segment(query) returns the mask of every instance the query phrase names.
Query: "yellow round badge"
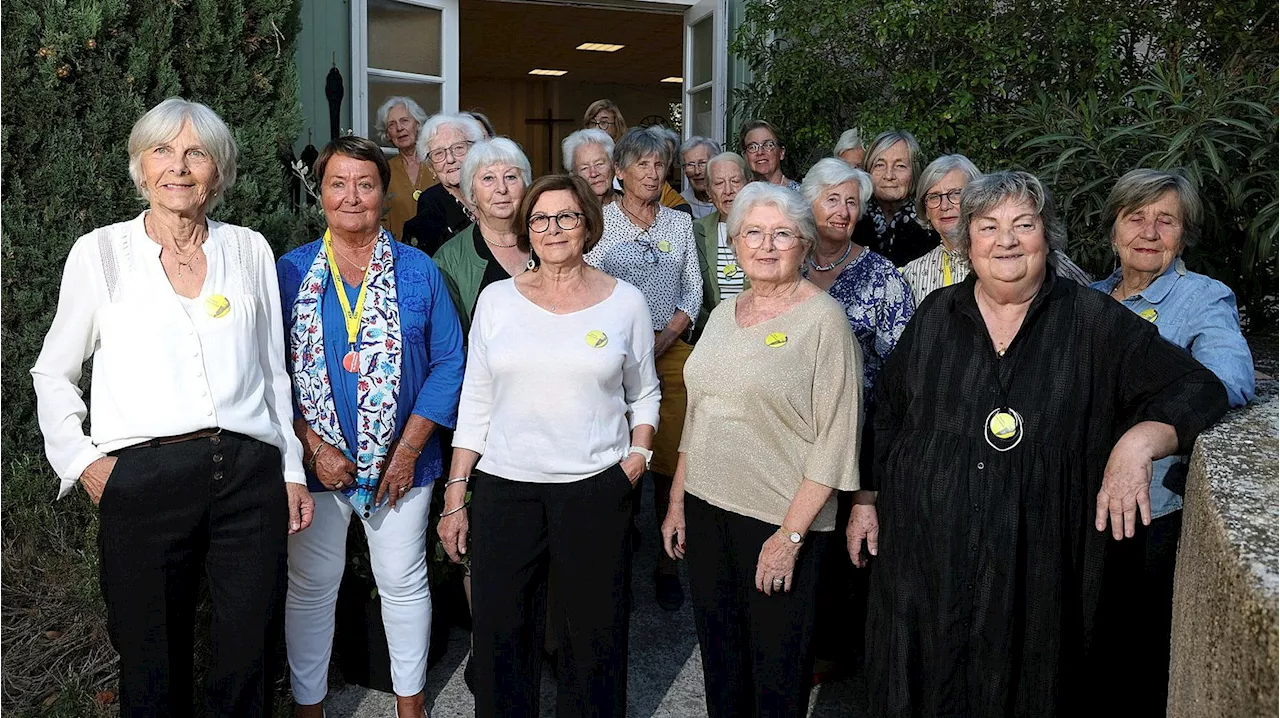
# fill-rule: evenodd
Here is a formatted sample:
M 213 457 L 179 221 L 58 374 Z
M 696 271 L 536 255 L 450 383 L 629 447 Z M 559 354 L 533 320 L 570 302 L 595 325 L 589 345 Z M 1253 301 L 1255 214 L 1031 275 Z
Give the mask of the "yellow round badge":
M 727 277 L 732 277 L 736 275 L 738 271 L 737 264 L 731 263 L 726 265 L 723 269 L 723 274 Z
M 412 195 L 414 200 L 417 201 L 422 193 L 422 190 L 415 190 Z
M 605 347 L 608 342 L 608 338 L 605 333 L 599 330 L 591 330 L 586 335 L 586 343 L 593 348 L 598 349 Z
M 1154 308 L 1148 308 L 1139 313 L 1140 317 L 1152 323 L 1156 322 L 1158 318 L 1158 311 Z
M 205 301 L 205 308 L 206 312 L 210 317 L 217 318 L 222 318 L 229 314 L 230 308 L 230 302 L 226 297 L 220 294 L 215 294 L 208 297 Z
M 1017 428 L 1017 424 L 1013 415 L 1009 413 L 1001 411 L 994 414 L 990 420 L 989 424 L 989 428 L 992 434 L 996 437 L 1003 440 L 1010 439 L 1016 434 Z
M 773 348 L 778 348 L 784 346 L 788 340 L 787 334 L 779 332 L 775 332 L 767 335 L 765 339 L 766 346 Z
M 672 250 L 672 245 L 670 241 L 666 240 L 662 240 L 657 243 L 657 247 L 661 252 L 666 253 L 670 253 Z

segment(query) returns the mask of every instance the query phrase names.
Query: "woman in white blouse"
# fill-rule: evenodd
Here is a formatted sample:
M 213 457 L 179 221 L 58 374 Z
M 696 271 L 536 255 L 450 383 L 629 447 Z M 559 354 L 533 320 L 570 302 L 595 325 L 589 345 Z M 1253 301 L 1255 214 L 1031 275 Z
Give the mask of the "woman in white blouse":
M 79 482 L 100 510 L 101 582 L 112 643 L 120 655 L 119 697 L 122 716 L 181 715 L 192 711 L 192 636 L 199 578 L 207 575 L 214 603 L 213 658 L 205 712 L 221 716 L 257 716 L 269 711 L 273 684 L 267 652 L 277 644 L 271 618 L 284 592 L 286 537 L 310 525 L 313 505 L 305 484 L 300 445 L 291 428 L 292 411 L 274 258 L 262 234 L 207 218 L 236 177 L 237 146 L 225 123 L 207 106 L 171 97 L 150 110 L 133 126 L 128 145 L 131 177 L 149 208 L 134 219 L 97 230 L 77 240 L 66 263 L 58 309 L 32 374 L 48 459 L 61 480 L 61 497 Z M 78 387 L 83 361 L 93 361 L 91 434 L 82 429 L 88 411 Z
M 537 716 L 544 635 L 538 628 L 544 615 L 548 574 L 555 574 L 556 598 L 550 619 L 560 635 L 558 715 L 624 716 L 626 711 L 629 549 L 634 484 L 645 470 L 658 420 L 660 396 L 653 358 L 653 335 L 644 297 L 636 288 L 586 264 L 582 255 L 601 239 L 601 209 L 585 179 L 554 174 L 535 181 L 521 201 L 517 241 L 532 257 L 537 269 L 491 284 L 479 296 L 472 324 L 452 461 L 438 533 L 449 556 L 457 562 L 468 550 L 467 527 L 473 532 L 471 553 L 476 716 Z M 471 490 L 470 518 L 465 500 Z
M 657 370 L 662 385 L 661 429 L 655 438 L 652 465 L 656 516 L 659 526 L 665 514 L 685 414 L 684 365 L 693 347 L 688 343 L 702 304 L 702 277 L 690 215 L 661 205 L 660 201 L 664 179 L 673 157 L 670 147 L 660 136 L 638 129 L 629 130 L 614 146 L 614 162 L 624 190 L 621 199 L 603 208 L 603 238 L 586 254 L 587 263 L 640 289 L 645 298 L 651 317 Z M 684 601 L 675 563 L 659 550 L 655 586 L 658 603 L 666 610 L 677 610 Z

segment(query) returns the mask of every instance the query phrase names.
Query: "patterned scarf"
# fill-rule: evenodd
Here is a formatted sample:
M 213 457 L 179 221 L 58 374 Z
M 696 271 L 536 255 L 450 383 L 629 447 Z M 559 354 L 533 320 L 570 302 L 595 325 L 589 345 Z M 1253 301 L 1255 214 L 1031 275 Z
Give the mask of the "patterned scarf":
M 359 516 L 368 519 L 379 507 L 373 506 L 377 487 L 395 431 L 398 392 L 401 375 L 402 337 L 391 248 L 392 236 L 384 228 L 370 257 L 368 286 L 357 347 L 360 370 L 357 398 L 357 448 L 353 453 L 341 431 L 326 362 L 321 309 L 323 297 L 330 281 L 330 269 L 323 243 L 303 282 L 292 308 L 290 342 L 295 399 L 308 425 L 326 442 L 338 448 L 357 466 L 355 483 L 343 491 Z
M 892 219 L 887 222 L 882 207 L 874 198 L 867 203 L 867 213 L 875 224 L 875 230 L 878 237 L 883 238 L 888 230 L 902 226 L 907 223 L 916 221 L 916 214 L 913 201 L 907 201 L 895 214 Z

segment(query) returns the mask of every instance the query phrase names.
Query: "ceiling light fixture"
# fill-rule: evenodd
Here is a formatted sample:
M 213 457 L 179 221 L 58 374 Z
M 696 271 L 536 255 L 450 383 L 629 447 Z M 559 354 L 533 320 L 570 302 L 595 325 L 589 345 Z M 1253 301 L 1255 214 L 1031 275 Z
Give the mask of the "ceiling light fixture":
M 664 78 L 659 82 L 666 83 L 682 83 L 684 78 L 677 76 L 672 76 Z
M 585 42 L 576 47 L 577 50 L 604 52 L 615 52 L 625 47 L 625 45 L 590 42 Z
M 567 70 L 549 69 L 531 69 L 528 74 L 542 76 L 551 76 L 558 77 L 567 74 Z

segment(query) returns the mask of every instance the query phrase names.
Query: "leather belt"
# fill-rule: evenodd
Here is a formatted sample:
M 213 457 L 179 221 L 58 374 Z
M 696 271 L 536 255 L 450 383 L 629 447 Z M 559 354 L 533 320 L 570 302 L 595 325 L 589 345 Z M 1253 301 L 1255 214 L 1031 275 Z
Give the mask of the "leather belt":
M 178 443 L 205 438 L 218 437 L 222 432 L 222 428 L 217 428 L 205 429 L 179 435 L 157 438 L 136 444 L 129 448 L 148 446 L 153 447 Z

